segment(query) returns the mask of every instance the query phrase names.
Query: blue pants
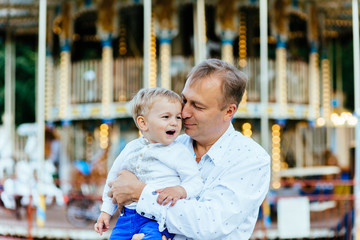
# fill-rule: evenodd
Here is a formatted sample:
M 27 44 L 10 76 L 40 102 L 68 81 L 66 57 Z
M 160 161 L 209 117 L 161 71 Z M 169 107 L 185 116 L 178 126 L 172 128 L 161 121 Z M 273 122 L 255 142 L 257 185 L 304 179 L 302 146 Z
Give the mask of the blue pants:
M 130 240 L 134 234 L 141 233 L 145 234 L 144 240 L 162 240 L 162 235 L 166 235 L 168 239 L 169 238 L 173 239 L 174 235 L 170 233 L 166 230 L 161 233 L 158 229 L 158 223 L 155 221 L 142 216 L 136 213 L 136 209 L 128 209 L 124 207 L 123 210 L 123 215 L 119 217 L 115 226 L 113 229 L 109 240 Z

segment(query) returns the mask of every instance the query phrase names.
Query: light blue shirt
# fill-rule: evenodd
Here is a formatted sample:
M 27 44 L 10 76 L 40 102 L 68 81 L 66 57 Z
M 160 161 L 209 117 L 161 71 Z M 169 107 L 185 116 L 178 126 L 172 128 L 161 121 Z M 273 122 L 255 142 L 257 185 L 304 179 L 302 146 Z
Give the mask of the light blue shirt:
M 259 208 L 269 190 L 270 176 L 270 157 L 263 148 L 250 138 L 244 136 L 230 124 L 229 128 L 215 143 L 201 159 L 197 166 L 204 181 L 204 187 L 197 199 L 180 200 L 172 207 L 156 204 L 156 197 L 151 192 L 156 188 L 148 183 L 144 189 L 136 207 L 137 212 L 148 217 L 154 216 L 159 223 L 159 229 L 167 228 L 169 232 L 176 234 L 175 240 L 193 239 L 244 240 L 250 238 L 257 220 Z M 182 134 L 177 141 L 182 142 L 194 154 L 192 138 Z
M 108 183 L 114 180 L 119 172 L 124 169 L 132 172 L 142 181 L 147 184 L 151 184 L 155 189 L 159 189 L 171 186 L 181 185 L 186 190 L 187 198 L 192 198 L 197 196 L 200 192 L 203 186 L 203 182 L 200 176 L 194 157 L 184 145 L 178 142 L 174 142 L 168 145 L 163 145 L 159 143 L 150 144 L 143 136 L 128 143 L 123 150 L 115 160 L 108 174 L 102 198 L 103 202 L 101 210 L 111 215 L 113 214 L 117 207 L 117 204 L 113 204 L 111 198 L 106 195 L 110 189 Z M 126 206 L 127 208 L 134 209 L 136 208 L 136 203 L 132 203 Z

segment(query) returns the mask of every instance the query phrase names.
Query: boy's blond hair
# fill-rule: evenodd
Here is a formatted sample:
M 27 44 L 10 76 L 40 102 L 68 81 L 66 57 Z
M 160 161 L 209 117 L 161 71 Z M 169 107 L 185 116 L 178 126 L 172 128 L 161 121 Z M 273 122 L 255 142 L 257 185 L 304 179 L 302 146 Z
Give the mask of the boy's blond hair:
M 180 96 L 176 93 L 170 90 L 162 88 L 144 88 L 140 90 L 139 90 L 135 96 L 133 98 L 130 103 L 131 105 L 131 110 L 132 116 L 138 128 L 137 121 L 138 116 L 143 116 L 147 114 L 150 110 L 152 106 L 157 98 L 166 98 L 168 101 L 173 102 L 178 102 L 181 104 L 182 101 Z

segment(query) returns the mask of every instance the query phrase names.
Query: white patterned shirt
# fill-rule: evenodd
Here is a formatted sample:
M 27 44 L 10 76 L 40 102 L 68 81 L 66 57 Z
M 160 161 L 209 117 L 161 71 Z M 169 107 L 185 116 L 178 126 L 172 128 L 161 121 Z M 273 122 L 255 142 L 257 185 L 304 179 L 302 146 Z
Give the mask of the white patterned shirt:
M 171 186 L 181 185 L 186 191 L 188 199 L 198 196 L 203 186 L 203 182 L 199 173 L 196 162 L 193 155 L 190 152 L 182 143 L 174 142 L 168 145 L 163 145 L 159 143 L 150 144 L 143 136 L 128 143 L 119 155 L 115 160 L 108 174 L 102 198 L 103 202 L 101 210 L 111 215 L 115 212 L 117 205 L 112 203 L 112 199 L 106 195 L 110 189 L 108 183 L 116 179 L 118 173 L 122 170 L 128 170 L 132 172 L 142 181 L 147 184 L 150 184 L 157 189 L 159 189 Z M 137 208 L 135 202 L 125 207 L 133 209 Z
M 220 240 L 246 240 L 250 238 L 257 220 L 259 208 L 269 190 L 270 176 L 270 157 L 263 148 L 250 138 L 244 136 L 235 130 L 231 123 L 229 127 L 201 159 L 198 166 L 204 182 L 204 188 L 197 199 L 181 199 L 172 207 L 156 204 L 157 195 L 151 193 L 157 188 L 150 184 L 146 185 L 141 195 L 136 209 L 138 213 L 147 217 L 154 216 L 159 223 L 161 231 L 165 226 L 169 232 L 176 234 L 174 240 L 196 239 L 201 240 L 215 239 Z M 182 134 L 177 140 L 185 144 L 194 155 L 192 138 Z

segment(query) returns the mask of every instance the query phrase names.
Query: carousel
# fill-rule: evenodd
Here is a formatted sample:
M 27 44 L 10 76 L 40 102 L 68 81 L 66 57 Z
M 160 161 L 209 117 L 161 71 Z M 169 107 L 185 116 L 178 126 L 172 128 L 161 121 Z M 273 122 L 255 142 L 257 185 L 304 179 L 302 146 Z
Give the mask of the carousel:
M 60 194 L 70 196 L 74 193 L 99 199 L 107 172 L 115 158 L 129 141 L 140 135 L 129 113 L 128 102 L 139 89 L 146 87 L 164 87 L 180 93 L 192 66 L 207 58 L 220 58 L 232 64 L 247 74 L 249 80 L 246 92 L 233 121 L 234 127 L 245 135 L 255 139 L 268 151 L 272 159 L 272 178 L 269 196 L 264 203 L 253 238 L 307 238 L 344 236 L 360 229 L 353 217 L 351 226 L 341 226 L 342 216 L 357 210 L 359 172 L 356 167 L 360 159 L 358 152 L 360 142 L 357 135 L 359 100 L 359 47 L 358 2 L 330 0 L 198 0 L 194 1 L 136 0 L 79 0 L 75 1 L 35 0 L 0 0 L 0 30 L 5 42 L 5 108 L 0 148 L 0 174 L 4 189 L 2 195 L 8 194 L 10 207 L 13 192 L 7 191 L 4 184 L 7 179 L 18 179 L 15 168 L 27 163 L 35 172 L 50 171 L 57 176 L 53 182 L 48 180 L 54 196 L 62 204 Z M 17 38 L 38 35 L 36 125 L 25 124 L 15 129 L 14 120 L 15 73 L 14 64 Z M 279 201 L 290 192 L 295 197 L 309 199 L 298 204 L 308 215 L 300 214 L 300 223 L 289 221 L 285 206 L 292 203 Z M 55 170 L 45 170 L 46 163 L 53 163 Z M 46 195 L 38 186 L 38 196 Z M 297 225 L 299 230 L 293 230 L 290 225 Z M 41 206 L 39 197 L 37 208 Z

